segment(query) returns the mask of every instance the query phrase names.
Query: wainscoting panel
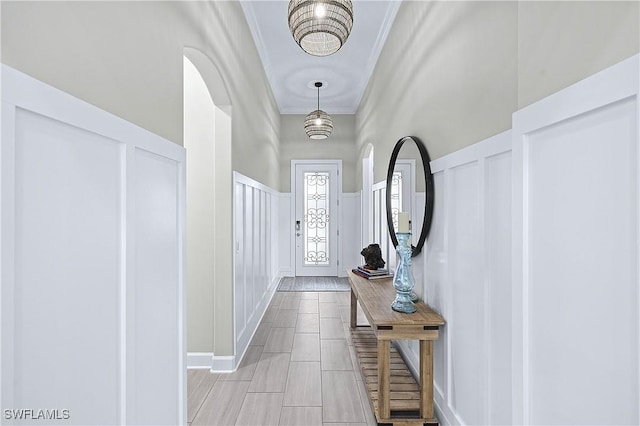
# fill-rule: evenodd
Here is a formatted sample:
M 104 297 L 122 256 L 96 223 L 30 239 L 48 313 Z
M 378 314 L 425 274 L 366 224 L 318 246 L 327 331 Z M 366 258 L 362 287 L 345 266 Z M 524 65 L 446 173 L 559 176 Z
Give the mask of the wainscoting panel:
M 434 216 L 429 238 L 422 254 L 413 259 L 413 268 L 418 294 L 445 317 L 447 324 L 442 328 L 440 338 L 434 346 L 434 395 L 437 415 L 443 424 L 510 424 L 511 366 L 510 292 L 511 202 L 511 132 L 506 132 L 432 162 L 435 194 Z M 418 364 L 418 347 L 406 342 L 397 342 L 409 364 L 414 370 Z M 415 194 L 419 209 L 424 203 L 424 194 Z
M 450 195 L 448 208 L 449 226 L 448 238 L 449 258 L 449 283 L 451 287 L 450 312 L 446 322 L 450 325 L 451 359 L 449 374 L 450 396 L 449 404 L 463 424 L 471 424 L 484 417 L 485 373 L 483 366 L 485 357 L 483 341 L 485 329 L 484 322 L 484 308 L 481 302 L 484 298 L 483 261 L 481 226 L 483 217 L 480 203 L 481 173 L 480 166 L 477 161 L 450 168 L 450 182 L 448 188 Z
M 485 170 L 485 203 L 484 234 L 485 243 L 483 252 L 485 269 L 484 274 L 484 298 L 486 305 L 484 312 L 485 332 L 483 337 L 487 358 L 486 390 L 487 424 L 508 424 L 512 422 L 510 409 L 511 405 L 511 302 L 512 298 L 511 237 L 512 224 L 511 193 L 511 151 L 486 157 L 484 164 Z
M 234 172 L 234 239 L 235 243 L 234 258 L 234 302 L 235 356 L 230 365 L 234 370 L 240 362 L 276 289 L 280 274 L 277 262 L 279 258 L 278 249 L 281 245 L 279 229 L 281 222 L 274 218 L 279 218 L 280 195 L 270 188 L 239 173 Z
M 293 219 L 291 215 L 292 209 L 293 197 L 291 193 L 279 193 L 275 200 L 278 206 L 277 225 L 278 257 L 278 269 L 281 276 L 292 277 L 295 271 L 294 252 L 292 249 L 294 242 L 293 232 L 294 228 Z
M 185 149 L 8 67 L 2 65 L 2 116 L 1 185 L 2 286 L 0 294 L 1 339 L 0 352 L 0 397 L 4 421 L 16 424 L 16 417 L 6 418 L 9 409 L 58 410 L 54 415 L 65 417 L 64 424 L 186 424 L 184 301 Z
M 183 354 L 175 350 L 158 353 L 159 348 L 170 348 L 182 339 L 181 309 L 178 302 L 181 298 L 181 291 L 176 285 L 180 280 L 183 267 L 180 260 L 179 250 L 182 233 L 179 226 L 182 212 L 177 202 L 184 193 L 178 185 L 182 165 L 175 160 L 138 148 L 134 148 L 134 171 L 130 176 L 129 196 L 130 216 L 128 223 L 134 243 L 129 254 L 128 266 L 127 305 L 128 352 L 127 361 L 127 406 L 131 407 L 127 416 L 127 424 L 151 423 L 160 425 L 168 419 L 179 419 L 178 407 L 172 401 L 178 401 L 183 371 L 176 368 Z
M 341 223 L 340 238 L 341 245 L 340 252 L 341 256 L 340 263 L 338 270 L 338 275 L 342 277 L 346 277 L 346 271 L 355 267 L 363 262 L 361 255 L 360 257 L 361 227 L 360 220 L 361 202 L 359 193 L 343 193 L 340 206 L 340 210 L 342 217 Z
M 640 343 L 639 252 L 638 117 L 638 60 L 636 56 L 574 85 L 520 111 L 514 117 L 514 240 L 514 303 L 513 307 L 514 339 L 514 422 L 538 424 L 638 424 L 640 417 L 639 347 Z
M 435 200 L 431 231 L 425 247 L 423 257 L 426 264 L 420 265 L 424 269 L 425 279 L 423 285 L 424 298 L 434 310 L 441 313 L 446 318 L 448 314 L 448 310 L 446 305 L 448 288 L 445 284 L 447 275 L 447 250 L 445 245 L 444 208 L 445 203 L 444 184 L 444 172 L 434 173 L 434 184 Z M 441 406 L 446 405 L 447 383 L 446 379 L 447 363 L 447 344 L 449 340 L 447 336 L 449 326 L 441 327 L 440 339 L 434 343 L 434 390 L 436 405 Z

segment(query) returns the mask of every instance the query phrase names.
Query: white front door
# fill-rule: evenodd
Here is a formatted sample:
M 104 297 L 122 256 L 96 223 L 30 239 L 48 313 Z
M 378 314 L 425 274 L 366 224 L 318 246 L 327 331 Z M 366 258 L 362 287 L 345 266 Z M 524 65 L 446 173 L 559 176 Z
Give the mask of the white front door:
M 339 226 L 338 207 L 338 162 L 331 163 L 301 164 L 293 164 L 295 168 L 294 180 L 295 184 L 294 200 L 295 204 L 294 228 L 296 261 L 295 276 L 337 276 L 338 264 L 338 230 Z

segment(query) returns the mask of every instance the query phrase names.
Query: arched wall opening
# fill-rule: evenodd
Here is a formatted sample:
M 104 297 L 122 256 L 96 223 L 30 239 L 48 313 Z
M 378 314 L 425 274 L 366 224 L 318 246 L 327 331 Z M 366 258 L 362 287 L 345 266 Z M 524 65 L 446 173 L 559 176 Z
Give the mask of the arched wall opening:
M 184 48 L 184 144 L 187 154 L 187 218 L 186 253 L 187 347 L 189 367 L 211 368 L 215 357 L 234 356 L 233 331 L 232 220 L 231 102 L 221 74 L 213 62 L 198 49 Z

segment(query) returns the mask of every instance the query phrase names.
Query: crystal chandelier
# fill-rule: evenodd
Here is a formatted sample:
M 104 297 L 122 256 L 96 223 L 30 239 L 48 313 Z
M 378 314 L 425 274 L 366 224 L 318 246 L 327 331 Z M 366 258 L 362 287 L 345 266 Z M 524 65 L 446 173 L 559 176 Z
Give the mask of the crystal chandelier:
M 304 124 L 305 131 L 309 138 L 314 139 L 325 139 L 329 137 L 333 129 L 332 118 L 324 111 L 320 110 L 319 105 L 319 91 L 322 86 L 322 82 L 316 82 L 315 85 L 318 91 L 318 102 L 317 110 L 313 111 L 306 116 Z
M 351 0 L 290 0 L 288 8 L 288 24 L 295 41 L 306 52 L 315 56 L 326 56 L 337 52 L 347 40 L 353 25 L 353 8 Z

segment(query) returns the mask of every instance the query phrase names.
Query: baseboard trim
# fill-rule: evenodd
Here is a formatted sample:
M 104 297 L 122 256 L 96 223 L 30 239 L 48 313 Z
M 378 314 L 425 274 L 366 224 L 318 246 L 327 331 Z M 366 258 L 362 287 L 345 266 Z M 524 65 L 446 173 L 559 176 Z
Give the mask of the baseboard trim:
M 214 354 L 206 352 L 191 352 L 187 354 L 187 369 L 211 369 L 212 367 L 213 358 Z
M 283 277 L 294 277 L 295 275 L 292 270 L 291 268 L 280 268 L 279 272 L 279 276 L 282 278 Z
M 236 356 L 215 356 L 215 354 L 212 358 L 211 368 L 211 372 L 216 373 L 230 373 L 236 370 Z
M 234 369 L 238 367 L 244 358 L 250 343 L 257 332 L 259 326 L 263 319 L 276 291 L 279 282 L 282 277 L 281 275 L 276 275 L 273 279 L 269 286 L 269 289 L 260 305 L 260 308 L 256 311 L 261 313 L 255 324 L 252 320 L 252 326 L 253 330 L 250 337 L 246 341 L 236 342 L 236 352 L 239 348 L 241 354 L 236 353 L 234 357 Z M 223 372 L 233 372 L 233 370 Z

